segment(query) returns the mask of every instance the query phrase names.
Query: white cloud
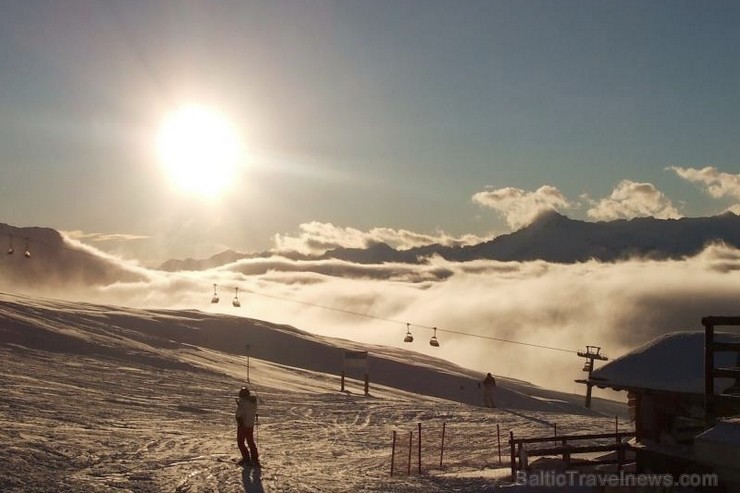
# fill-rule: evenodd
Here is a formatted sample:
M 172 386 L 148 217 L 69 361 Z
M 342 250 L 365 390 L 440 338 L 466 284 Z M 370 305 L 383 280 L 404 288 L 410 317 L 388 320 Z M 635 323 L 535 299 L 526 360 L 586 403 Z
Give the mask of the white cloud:
M 390 228 L 373 228 L 368 231 L 347 227 L 340 227 L 329 223 L 313 222 L 301 224 L 297 235 L 279 234 L 273 235 L 274 250 L 278 252 L 292 251 L 307 254 L 321 254 L 329 250 L 340 247 L 351 248 L 364 248 L 379 243 L 385 243 L 399 250 L 403 250 L 436 243 L 447 246 L 458 246 L 474 244 L 491 238 L 483 238 L 470 234 L 459 237 L 450 236 L 442 231 L 438 231 L 432 235 L 422 234 L 402 229 L 398 230 Z
M 255 290 L 252 294 L 245 292 L 241 305 L 248 316 L 289 324 L 306 330 L 373 343 L 390 344 L 443 357 L 468 367 L 532 381 L 573 392 L 573 379 L 581 377 L 579 360 L 572 354 L 452 334 L 448 330 L 572 350 L 599 344 L 612 359 L 659 334 L 679 330 L 701 330 L 700 317 L 730 312 L 736 306 L 737 284 L 740 280 L 740 251 L 715 244 L 694 258 L 675 261 L 634 261 L 604 264 L 595 262 L 570 265 L 541 262 L 510 262 L 478 261 L 471 263 L 456 263 L 437 258 L 424 266 L 392 265 L 370 267 L 332 262 L 331 270 L 314 263 L 313 282 L 306 282 L 306 272 L 299 262 L 275 266 L 263 274 L 248 275 L 243 282 Z M 426 343 L 432 326 L 439 327 L 440 350 L 431 349 Z M 418 343 L 403 345 L 404 322 L 410 322 Z M 204 293 L 201 306 L 208 302 Z M 341 311 L 326 310 L 325 305 Z
M 60 231 L 70 239 L 79 240 L 86 240 L 94 242 L 105 242 L 112 241 L 116 242 L 148 239 L 149 236 L 136 235 L 121 233 L 87 233 L 80 230 L 74 230 L 70 231 Z
M 586 196 L 583 197 L 593 205 L 587 212 L 588 217 L 598 220 L 630 219 L 636 217 L 652 216 L 660 219 L 677 218 L 682 217 L 677 209 L 667 197 L 653 185 L 649 183 L 640 183 L 627 180 L 623 180 L 615 187 L 610 196 L 597 201 L 591 200 Z
M 714 244 L 693 258 L 667 261 L 635 260 L 611 263 L 587 262 L 571 265 L 542 262 L 500 262 L 484 260 L 458 263 L 434 257 L 426 264 L 361 265 L 333 260 L 304 262 L 278 258 L 245 260 L 205 272 L 172 273 L 135 268 L 139 275 L 125 280 L 118 272 L 110 283 L 102 286 L 78 277 L 66 277 L 62 288 L 47 285 L 25 288 L 5 269 L 0 271 L 0 287 L 35 296 L 50 296 L 91 302 L 153 308 L 194 309 L 238 315 L 290 325 L 316 333 L 352 339 L 363 343 L 391 345 L 439 356 L 469 368 L 519 378 L 566 391 L 583 391 L 572 382 L 581 376 L 581 361 L 572 353 L 534 348 L 525 343 L 577 350 L 586 345 L 600 345 L 612 359 L 657 335 L 676 330 L 700 330 L 702 316 L 732 313 L 737 307 L 737 287 L 740 282 L 740 250 Z M 87 246 L 83 257 L 93 262 L 87 271 L 108 262 L 113 273 L 115 260 Z M 432 325 L 439 328 L 440 348 L 431 348 L 427 343 Z M 410 323 L 417 341 L 413 344 L 402 343 L 406 322 Z M 221 297 L 221 304 L 210 304 L 214 282 Z M 237 286 L 241 309 L 230 306 Z M 42 249 L 29 261 L 40 262 L 44 254 Z M 27 270 L 24 258 L 11 259 Z M 481 335 L 483 339 L 457 334 L 449 331 Z M 130 272 L 133 266 L 118 262 Z
M 543 212 L 552 210 L 561 211 L 574 206 L 557 188 L 549 185 L 545 185 L 533 192 L 511 187 L 497 189 L 489 187 L 485 190 L 474 194 L 472 198 L 473 202 L 485 207 L 493 209 L 503 216 L 512 229 L 518 229 L 529 224 Z
M 571 354 L 451 334 L 447 330 L 568 349 L 580 349 L 587 344 L 601 345 L 612 358 L 658 334 L 673 330 L 699 329 L 701 316 L 726 312 L 735 306 L 736 288 L 740 271 L 740 252 L 715 245 L 693 260 L 661 262 L 642 261 L 608 264 L 593 262 L 575 265 L 483 261 L 461 264 L 435 259 L 433 266 L 389 265 L 382 268 L 339 263 L 272 262 L 255 271 L 243 270 L 244 264 L 233 265 L 234 269 L 191 274 L 186 278 L 173 274 L 158 273 L 147 282 L 114 284 L 84 299 L 148 306 L 186 307 L 235 313 L 329 335 L 345 337 L 369 343 L 391 344 L 440 356 L 481 371 L 489 371 L 573 391 L 572 379 L 581 377 L 579 361 Z M 440 350 L 430 349 L 424 340 L 431 335 L 428 326 L 439 326 Z M 419 343 L 403 346 L 404 323 L 409 321 Z M 229 302 L 236 285 L 243 287 L 239 294 L 243 308 L 234 310 Z M 222 303 L 210 306 L 211 282 L 218 283 Z M 433 268 L 447 273 L 443 277 L 432 274 Z M 687 275 L 696 282 L 685 283 Z
M 674 171 L 680 177 L 690 182 L 703 185 L 705 191 L 714 198 L 723 198 L 727 197 L 731 198 L 740 199 L 740 174 L 732 174 L 720 172 L 717 168 L 709 166 L 701 169 L 672 166 L 665 169 Z

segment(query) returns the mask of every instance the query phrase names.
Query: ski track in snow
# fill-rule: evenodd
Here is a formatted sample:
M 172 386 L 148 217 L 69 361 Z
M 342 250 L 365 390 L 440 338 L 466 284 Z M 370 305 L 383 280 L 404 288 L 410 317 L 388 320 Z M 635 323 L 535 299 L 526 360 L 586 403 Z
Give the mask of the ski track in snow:
M 249 492 L 480 492 L 494 487 L 494 479 L 454 474 L 508 466 L 508 431 L 514 429 L 517 436 L 549 434 L 549 423 L 557 423 L 559 433 L 613 430 L 613 418 L 581 416 L 541 411 L 491 410 L 371 384 L 370 396 L 363 395 L 361 382 L 348 379 L 348 391 L 339 393 L 337 376 L 251 359 L 250 386 L 260 398 L 260 424 L 256 432 L 264 469 L 242 468 L 233 462 L 239 457 L 235 442 L 234 397 L 245 380 L 245 357 L 174 343 L 171 348 L 154 347 L 128 337 L 128 329 L 111 324 L 112 314 L 97 323 L 60 313 L 56 320 L 48 319 L 50 313 L 30 307 L 21 317 L 0 309 L 1 324 L 19 323 L 54 333 L 64 333 L 85 343 L 84 348 L 38 348 L 36 342 L 0 339 L 0 355 L 3 390 L 0 394 L 0 490 L 7 492 Z M 417 475 L 416 445 L 417 423 L 423 423 L 423 475 Z M 395 429 L 399 438 L 395 477 L 390 476 L 391 438 Z M 442 421 L 446 423 L 444 467 L 440 468 L 438 444 Z M 499 466 L 495 425 L 500 425 L 504 465 Z M 407 477 L 409 432 L 413 433 L 411 475 Z

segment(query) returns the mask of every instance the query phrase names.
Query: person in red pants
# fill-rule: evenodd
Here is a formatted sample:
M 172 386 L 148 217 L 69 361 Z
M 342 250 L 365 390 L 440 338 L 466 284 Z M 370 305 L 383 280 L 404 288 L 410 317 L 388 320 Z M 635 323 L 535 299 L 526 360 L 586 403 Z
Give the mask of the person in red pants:
M 257 397 L 251 394 L 249 388 L 243 387 L 239 392 L 239 396 L 235 416 L 237 423 L 237 444 L 242 456 L 242 460 L 239 463 L 243 465 L 249 465 L 260 466 L 258 450 L 254 438 L 254 427 L 258 419 L 257 406 Z

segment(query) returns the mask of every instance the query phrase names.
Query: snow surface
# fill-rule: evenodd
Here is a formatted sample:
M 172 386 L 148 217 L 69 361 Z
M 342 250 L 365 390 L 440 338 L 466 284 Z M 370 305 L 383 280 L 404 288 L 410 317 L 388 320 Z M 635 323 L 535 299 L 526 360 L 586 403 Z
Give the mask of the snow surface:
M 666 334 L 647 343 L 593 371 L 592 376 L 594 380 L 602 380 L 610 386 L 635 388 L 704 394 L 704 331 L 688 331 Z M 736 353 L 719 352 L 715 354 L 715 367 L 736 367 Z M 740 335 L 727 333 L 716 333 L 715 340 L 723 342 L 740 342 Z M 715 381 L 716 392 L 718 393 L 734 383 L 731 379 L 722 378 Z
M 483 375 L 431 357 L 407 351 L 315 336 L 290 327 L 244 318 L 191 311 L 147 310 L 40 299 L 0 293 L 0 354 L 3 388 L 0 398 L 0 491 L 149 492 L 483 492 L 506 485 L 509 430 L 518 437 L 551 434 L 556 424 L 558 434 L 613 431 L 614 415 L 625 411 L 623 404 L 596 399 L 600 413 L 583 409 L 583 397 L 545 390 L 525 382 L 497 376 L 496 409 L 480 408 L 481 397 L 475 384 Z M 264 471 L 236 467 L 234 396 L 247 379 L 246 343 L 250 345 L 249 386 L 261 399 L 258 439 Z M 341 358 L 344 350 L 369 350 L 370 396 L 364 396 L 360 374 L 351 373 L 345 393 L 338 390 Z M 408 433 L 416 433 L 420 422 L 423 428 L 422 475 L 414 458 L 408 475 Z M 390 477 L 392 432 L 400 436 L 395 475 Z M 442 423 L 446 426 L 444 464 L 439 466 L 439 448 Z M 502 464 L 498 457 L 497 424 L 501 432 Z M 527 491 L 520 486 L 507 491 Z M 625 419 L 623 429 L 632 429 Z
M 740 448 L 740 418 L 726 418 L 718 421 L 715 426 L 705 431 L 697 436 L 696 439 L 699 440 L 728 443 Z

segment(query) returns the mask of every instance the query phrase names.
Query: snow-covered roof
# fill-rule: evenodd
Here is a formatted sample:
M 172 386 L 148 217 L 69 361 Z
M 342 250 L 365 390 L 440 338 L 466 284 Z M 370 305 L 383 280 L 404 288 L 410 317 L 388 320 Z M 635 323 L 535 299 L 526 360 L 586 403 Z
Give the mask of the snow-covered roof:
M 740 453 L 740 421 L 736 418 L 719 420 L 715 426 L 698 435 L 694 441 L 694 457 L 697 462 L 710 467 L 720 475 L 728 484 L 740 484 Z M 730 486 L 732 492 L 738 488 Z
M 685 393 L 704 393 L 704 331 L 692 331 L 669 333 L 655 339 L 612 361 L 593 371 L 591 378 L 606 387 L 621 389 L 625 388 L 658 390 Z M 715 352 L 715 367 L 735 367 L 737 355 L 731 352 Z M 715 340 L 725 342 L 740 342 L 740 334 L 716 333 Z M 715 382 L 715 389 L 718 393 L 734 383 L 732 379 L 718 378 Z
M 725 418 L 717 422 L 715 426 L 705 431 L 696 437 L 696 440 L 701 440 L 709 442 L 715 442 L 728 443 L 740 446 L 740 418 Z

